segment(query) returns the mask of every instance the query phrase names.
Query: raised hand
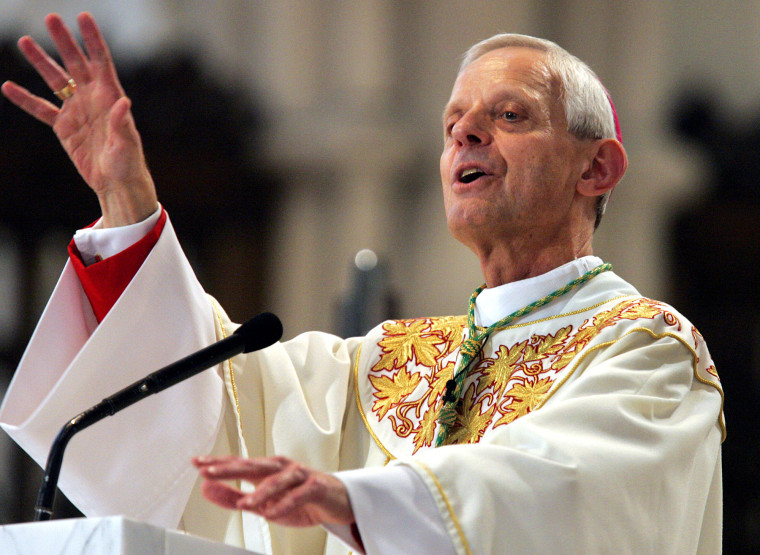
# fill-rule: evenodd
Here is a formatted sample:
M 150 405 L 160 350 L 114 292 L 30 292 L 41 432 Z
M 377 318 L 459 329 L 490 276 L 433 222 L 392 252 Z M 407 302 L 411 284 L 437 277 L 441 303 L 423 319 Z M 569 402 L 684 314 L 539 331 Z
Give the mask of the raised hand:
M 85 12 L 77 18 L 86 50 L 85 54 L 58 14 L 48 15 L 44 21 L 63 62 L 63 68 L 50 57 L 31 37 L 25 36 L 18 41 L 19 49 L 47 84 L 63 100 L 60 107 L 45 99 L 34 95 L 16 83 L 6 81 L 2 86 L 2 92 L 11 101 L 23 110 L 52 128 L 82 177 L 98 196 L 103 214 L 103 226 L 108 227 L 131 224 L 142 220 L 158 208 L 155 187 L 146 164 L 139 135 L 130 110 L 131 105 L 120 84 L 107 46 L 92 16 Z
M 232 456 L 219 457 L 196 457 L 192 461 L 206 480 L 202 486 L 202 492 L 207 499 L 225 508 L 251 511 L 275 523 L 288 526 L 302 527 L 326 524 L 352 524 L 355 520 L 346 489 L 340 480 L 331 475 L 314 470 L 284 457 L 246 459 Z M 246 493 L 223 482 L 225 480 L 243 480 L 253 483 L 256 487 L 255 491 Z

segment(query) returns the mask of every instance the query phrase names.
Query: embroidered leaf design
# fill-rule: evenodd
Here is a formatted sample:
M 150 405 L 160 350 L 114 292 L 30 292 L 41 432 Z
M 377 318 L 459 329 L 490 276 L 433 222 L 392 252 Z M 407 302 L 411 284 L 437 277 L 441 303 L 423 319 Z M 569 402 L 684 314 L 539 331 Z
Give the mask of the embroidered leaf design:
M 421 380 L 420 374 L 409 374 L 406 368 L 402 368 L 391 378 L 384 376 L 369 376 L 370 381 L 377 391 L 373 396 L 377 399 L 373 405 L 373 410 L 378 412 L 379 419 L 382 419 L 393 406 L 398 404 L 402 399 L 412 393 Z
M 525 382 L 516 384 L 505 394 L 513 398 L 512 402 L 507 406 L 508 412 L 504 413 L 498 421 L 494 424 L 494 428 L 501 425 L 507 424 L 535 409 L 537 405 L 541 402 L 551 387 L 553 381 L 549 378 L 543 378 L 535 381 L 525 380 Z
M 460 444 L 471 443 L 477 443 L 480 439 L 491 421 L 495 408 L 492 404 L 485 412 L 481 413 L 482 407 L 482 402 L 475 402 L 475 387 L 470 387 L 465 394 L 462 405 L 462 411 L 457 413 L 456 422 L 451 433 L 447 439 L 447 443 L 456 443 Z
M 627 303 L 623 301 L 611 309 L 598 314 L 583 325 L 567 344 L 566 348 L 561 352 L 559 357 L 552 364 L 551 369 L 556 370 L 560 370 L 566 367 L 575 356 L 578 353 L 603 329 L 613 324 L 620 319 L 620 315 Z
M 653 303 L 645 302 L 638 302 L 627 307 L 621 312 L 620 316 L 622 319 L 633 320 L 641 318 L 646 318 L 651 319 L 662 313 L 662 309 Z
M 430 392 L 428 398 L 428 405 L 432 406 L 444 392 L 448 381 L 453 378 L 453 375 L 455 367 L 455 362 L 451 361 L 436 372 L 432 378 L 427 378 L 430 384 Z
M 559 371 L 565 368 L 572 360 L 575 356 L 585 345 L 590 339 L 582 342 L 575 342 L 570 345 L 568 349 L 563 352 L 552 364 L 551 369 Z
M 631 305 L 631 301 L 624 301 L 611 308 L 610 310 L 604 311 L 596 315 L 592 320 L 592 327 L 598 331 L 613 324 L 621 318 L 621 314 Z
M 414 452 L 415 453 L 422 447 L 428 447 L 432 445 L 436 436 L 436 429 L 437 423 L 436 419 L 439 407 L 437 403 L 425 412 L 413 438 L 415 447 Z
M 551 355 L 557 354 L 562 348 L 573 326 L 567 326 L 557 331 L 555 335 L 548 334 L 545 336 L 534 335 L 531 339 L 531 343 L 525 348 L 524 361 L 527 363 L 541 360 Z
M 447 344 L 442 355 L 444 356 L 449 354 L 459 347 L 463 339 L 463 331 L 466 324 L 466 316 L 447 316 L 449 317 L 434 318 L 431 323 L 430 332 L 439 335 Z
M 552 369 L 559 370 L 563 368 L 597 335 L 605 328 L 615 324 L 620 319 L 632 320 L 643 318 L 651 319 L 664 312 L 658 304 L 648 300 L 624 301 L 607 311 L 599 313 L 582 327 L 569 343 L 561 355 L 552 365 Z
M 435 334 L 431 334 L 428 329 L 429 325 L 424 319 L 410 321 L 407 327 L 405 320 L 385 324 L 384 328 L 387 333 L 378 345 L 382 348 L 383 354 L 379 362 L 373 367 L 372 371 L 389 370 L 403 367 L 414 359 L 422 366 L 430 367 L 434 366 L 436 361 L 441 355 L 437 347 L 445 341 Z
M 477 395 L 487 388 L 493 386 L 494 394 L 498 397 L 506 385 L 515 369 L 518 361 L 522 356 L 523 351 L 529 341 L 527 339 L 522 342 L 516 344 L 511 347 L 501 346 L 497 352 L 495 359 L 485 359 L 482 368 L 480 368 L 481 377 L 478 381 L 477 390 Z

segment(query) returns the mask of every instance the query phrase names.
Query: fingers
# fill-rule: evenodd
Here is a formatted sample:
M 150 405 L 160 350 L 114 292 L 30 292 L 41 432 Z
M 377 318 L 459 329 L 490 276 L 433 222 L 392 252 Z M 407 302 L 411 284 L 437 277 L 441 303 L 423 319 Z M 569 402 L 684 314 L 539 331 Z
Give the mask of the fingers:
M 84 54 L 71 33 L 59 15 L 55 14 L 50 14 L 45 18 L 45 22 L 51 37 L 54 42 L 68 73 L 77 83 L 82 84 L 89 82 L 90 76 L 87 61 Z M 59 87 L 53 89 L 58 91 L 65 83 Z
M 201 491 L 205 498 L 225 508 L 233 510 L 238 509 L 238 502 L 245 495 L 240 491 L 222 482 L 210 481 L 207 480 L 202 484 Z
M 120 87 L 117 75 L 108 46 L 94 19 L 91 14 L 85 12 L 79 15 L 77 19 L 85 46 L 91 63 L 101 72 L 105 75 L 116 85 Z
M 283 457 L 244 459 L 236 457 L 197 457 L 193 461 L 207 481 L 203 484 L 203 493 L 210 500 L 224 507 L 241 509 L 253 512 L 269 520 L 290 526 L 308 526 L 325 523 L 349 524 L 355 520 L 345 485 L 335 477 L 309 468 Z M 253 492 L 245 493 L 218 480 L 239 479 L 253 482 L 257 487 Z
M 34 95 L 24 88 L 10 81 L 2 84 L 2 93 L 14 104 L 26 112 L 40 121 L 52 127 L 59 111 L 57 107 L 48 101 Z
M 48 86 L 54 91 L 59 90 L 65 86 L 69 79 L 68 75 L 60 65 L 54 60 L 29 36 L 25 36 L 18 40 L 19 48 L 25 57 L 43 79 Z
M 296 526 L 307 526 L 319 524 L 349 524 L 356 521 L 345 486 L 340 480 L 331 475 L 313 470 L 293 462 L 282 471 L 263 480 L 252 493 L 246 494 L 237 500 L 237 508 L 254 512 L 269 520 L 282 524 Z
M 225 457 L 195 457 L 192 462 L 200 471 L 201 475 L 209 479 L 216 480 L 242 479 L 256 484 L 268 476 L 282 470 L 286 464 L 285 459 L 275 457 L 271 458 L 246 459 L 238 457 L 227 456 Z
M 269 513 L 265 510 L 291 489 L 303 483 L 306 478 L 306 472 L 293 462 L 283 458 L 270 458 L 248 459 L 230 456 L 224 457 L 195 457 L 192 462 L 200 471 L 201 475 L 207 479 L 202 488 L 202 492 L 206 498 L 224 507 L 244 509 L 269 517 Z M 219 481 L 220 480 L 245 480 L 256 484 L 256 491 L 247 495 L 238 490 Z
M 53 91 L 61 91 L 72 77 L 78 86 L 85 85 L 98 77 L 102 78 L 104 83 L 114 91 L 117 98 L 124 95 L 107 45 L 92 16 L 88 13 L 79 14 L 78 20 L 88 56 L 83 51 L 74 37 L 59 15 L 50 13 L 45 19 L 45 24 L 64 65 L 62 68 L 32 37 L 24 36 L 18 42 L 18 46 L 26 58 Z
M 242 497 L 238 502 L 238 507 L 259 513 L 268 518 L 277 518 L 289 509 L 293 509 L 293 504 L 290 498 L 296 490 L 306 482 L 309 475 L 306 470 L 295 463 L 291 463 L 280 471 L 273 474 L 260 482 L 255 491 Z
M 304 474 L 296 470 L 284 472 L 262 482 L 255 491 L 239 498 L 236 504 L 237 508 L 254 512 L 270 520 L 279 520 L 297 511 L 307 504 L 319 498 L 314 482 Z

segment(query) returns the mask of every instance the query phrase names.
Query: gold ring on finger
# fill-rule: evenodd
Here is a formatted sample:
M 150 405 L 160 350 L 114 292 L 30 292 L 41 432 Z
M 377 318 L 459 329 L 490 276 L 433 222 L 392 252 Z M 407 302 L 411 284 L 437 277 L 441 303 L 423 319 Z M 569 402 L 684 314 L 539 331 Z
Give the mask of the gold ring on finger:
M 66 85 L 61 89 L 53 92 L 60 100 L 65 100 L 73 96 L 77 86 L 74 79 L 69 79 Z

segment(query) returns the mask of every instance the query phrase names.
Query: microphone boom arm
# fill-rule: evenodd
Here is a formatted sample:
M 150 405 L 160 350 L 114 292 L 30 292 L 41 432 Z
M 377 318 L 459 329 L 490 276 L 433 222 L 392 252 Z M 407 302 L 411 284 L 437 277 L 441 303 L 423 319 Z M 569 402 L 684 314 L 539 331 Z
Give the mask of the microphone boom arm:
M 51 447 L 46 464 L 43 480 L 39 490 L 35 508 L 35 521 L 51 520 L 53 512 L 53 506 L 65 448 L 72 437 L 80 431 L 103 419 L 116 413 L 150 395 L 160 392 L 234 356 L 263 348 L 276 342 L 282 336 L 282 326 L 278 318 L 270 313 L 262 313 L 242 325 L 230 336 L 154 372 L 110 396 L 71 419 L 60 429 Z

